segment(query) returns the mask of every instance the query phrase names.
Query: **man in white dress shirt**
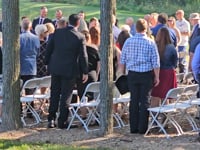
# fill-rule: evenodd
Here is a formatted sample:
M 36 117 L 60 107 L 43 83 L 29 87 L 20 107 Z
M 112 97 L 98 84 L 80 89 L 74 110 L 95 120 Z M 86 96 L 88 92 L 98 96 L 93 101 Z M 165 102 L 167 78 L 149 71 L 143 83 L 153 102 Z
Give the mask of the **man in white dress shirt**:
M 176 13 L 176 19 L 177 17 L 176 25 L 179 30 L 180 30 L 181 36 L 181 41 L 179 45 L 178 44 L 179 60 L 178 62 L 180 63 L 178 65 L 179 69 L 179 73 L 185 72 L 186 70 L 186 47 L 187 49 L 190 33 L 190 24 L 184 17 L 184 11 L 182 10 L 177 10 Z

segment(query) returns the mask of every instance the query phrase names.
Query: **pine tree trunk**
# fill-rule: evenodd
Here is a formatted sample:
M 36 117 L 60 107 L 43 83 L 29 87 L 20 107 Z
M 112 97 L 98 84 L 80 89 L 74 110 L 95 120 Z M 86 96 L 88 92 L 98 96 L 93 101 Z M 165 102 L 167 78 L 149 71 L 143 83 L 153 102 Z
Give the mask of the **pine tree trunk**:
M 101 12 L 100 16 L 101 28 L 101 43 L 100 47 L 101 59 L 101 69 L 100 78 L 101 82 L 100 89 L 100 97 L 101 101 L 100 106 L 101 133 L 99 134 L 105 135 L 109 134 L 113 132 L 113 127 L 112 108 L 113 96 L 112 92 L 113 86 L 113 43 L 112 24 L 113 4 L 114 0 L 101 0 Z
M 19 0 L 2 0 L 2 17 L 3 39 L 3 91 L 3 107 L 2 120 L 2 124 L 3 130 L 12 130 L 17 129 L 21 127 L 20 112 L 21 112 L 20 105 L 20 91 L 19 74 L 20 70 L 19 53 Z

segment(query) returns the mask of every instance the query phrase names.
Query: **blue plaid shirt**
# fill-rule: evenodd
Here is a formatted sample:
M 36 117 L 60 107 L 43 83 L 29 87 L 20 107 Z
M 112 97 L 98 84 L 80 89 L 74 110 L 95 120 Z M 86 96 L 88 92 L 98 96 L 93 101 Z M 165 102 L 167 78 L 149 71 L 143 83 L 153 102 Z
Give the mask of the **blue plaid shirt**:
M 126 65 L 126 69 L 130 71 L 141 72 L 145 72 L 153 70 L 155 68 L 159 68 L 160 66 L 160 61 L 158 52 L 157 47 L 154 41 L 148 38 L 145 34 L 137 33 L 136 34 L 136 35 L 126 40 L 126 41 L 122 49 L 121 62 L 121 63 Z

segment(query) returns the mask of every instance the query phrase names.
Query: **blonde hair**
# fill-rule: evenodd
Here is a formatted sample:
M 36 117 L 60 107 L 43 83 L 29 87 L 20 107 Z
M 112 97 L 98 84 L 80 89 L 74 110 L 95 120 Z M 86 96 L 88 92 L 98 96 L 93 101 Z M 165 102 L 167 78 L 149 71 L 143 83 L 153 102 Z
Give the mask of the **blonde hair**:
M 47 23 L 45 24 L 46 26 L 49 34 L 50 34 L 54 33 L 55 29 L 54 25 L 51 23 Z
M 173 28 L 176 27 L 176 19 L 172 16 L 171 15 L 168 19 L 168 21 L 171 21 L 173 23 L 171 24 Z
M 131 29 L 129 25 L 125 24 L 121 26 L 121 30 L 124 31 L 124 30 L 130 32 Z

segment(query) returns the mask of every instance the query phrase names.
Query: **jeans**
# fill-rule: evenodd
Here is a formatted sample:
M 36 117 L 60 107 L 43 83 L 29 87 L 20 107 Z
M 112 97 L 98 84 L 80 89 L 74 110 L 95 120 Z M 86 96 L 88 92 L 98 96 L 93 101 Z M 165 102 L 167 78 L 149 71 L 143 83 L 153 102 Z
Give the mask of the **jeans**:
M 183 73 L 186 72 L 186 56 L 182 57 L 179 56 L 178 61 L 178 63 L 179 73 Z M 186 46 L 178 46 L 178 52 L 180 53 L 181 52 L 185 52 L 186 54 Z

